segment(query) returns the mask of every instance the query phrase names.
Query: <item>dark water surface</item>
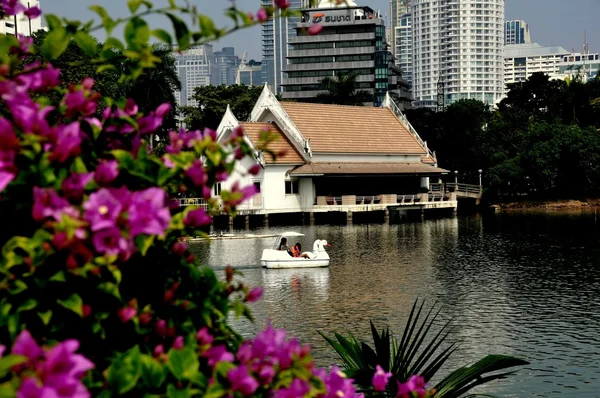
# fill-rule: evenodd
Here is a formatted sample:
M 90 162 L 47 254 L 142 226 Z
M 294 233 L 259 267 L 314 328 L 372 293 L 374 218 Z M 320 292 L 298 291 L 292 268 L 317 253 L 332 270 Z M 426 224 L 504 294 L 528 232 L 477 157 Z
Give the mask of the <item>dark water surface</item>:
M 319 365 L 328 366 L 336 362 L 336 357 L 317 332 L 351 332 L 362 340 L 370 337 L 369 318 L 380 328 L 389 325 L 399 338 L 413 302 L 418 296 L 430 303 L 438 300 L 444 318 L 455 317 L 457 327 L 452 337 L 463 342 L 446 369 L 441 374 L 492 353 L 512 355 L 529 360 L 531 365 L 520 369 L 511 378 L 480 387 L 476 392 L 492 394 L 499 397 L 600 397 L 600 219 L 597 224 L 593 215 L 504 214 L 490 217 L 473 216 L 393 225 L 316 226 L 262 229 L 252 233 L 272 233 L 290 229 L 305 233 L 304 247 L 311 247 L 314 239 L 327 239 L 333 246 L 329 251 L 332 260 L 328 269 L 269 270 L 256 268 L 263 249 L 273 246 L 273 239 L 225 240 L 196 244 L 195 249 L 203 263 L 213 266 L 233 265 L 242 267 L 245 281 L 251 285 L 264 287 L 264 298 L 252 307 L 257 322 L 235 321 L 236 328 L 248 337 L 264 326 L 267 319 L 313 347 L 313 353 Z

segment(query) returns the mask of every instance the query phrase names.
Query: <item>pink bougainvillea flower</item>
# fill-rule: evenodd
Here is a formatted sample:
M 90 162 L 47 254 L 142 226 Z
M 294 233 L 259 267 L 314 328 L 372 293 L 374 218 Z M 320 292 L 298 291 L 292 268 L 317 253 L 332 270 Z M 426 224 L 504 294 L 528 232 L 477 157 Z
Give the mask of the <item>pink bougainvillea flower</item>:
M 36 62 L 29 65 L 24 69 L 23 74 L 21 74 L 16 78 L 15 82 L 27 90 L 38 92 L 45 92 L 60 84 L 60 70 L 54 67 L 50 64 L 45 65 L 42 67 L 40 62 Z
M 251 396 L 255 392 L 259 385 L 257 381 L 249 374 L 248 369 L 245 365 L 241 365 L 234 369 L 229 370 L 227 374 L 227 378 L 231 384 L 231 390 L 235 392 L 240 392 L 244 396 Z
M 118 310 L 118 315 L 120 319 L 123 323 L 127 322 L 133 318 L 137 313 L 136 309 L 132 307 L 126 307 Z
M 118 164 L 117 160 L 105 160 L 100 162 L 96 169 L 94 177 L 97 183 L 102 186 L 106 186 L 112 183 L 119 175 Z
M 256 16 L 257 20 L 261 22 L 263 22 L 267 20 L 268 19 L 268 15 L 267 11 L 263 8 L 261 8 L 257 11 Z
M 74 122 L 67 125 L 57 127 L 56 134 L 56 142 L 51 156 L 52 160 L 63 163 L 70 158 L 78 156 L 81 151 L 81 135 L 82 135 L 79 122 Z
M 125 258 L 127 258 L 133 253 L 133 244 L 131 240 L 124 237 L 120 229 L 116 227 L 108 227 L 95 232 L 92 239 L 94 247 L 97 252 L 109 255 L 120 255 Z
M 166 204 L 167 195 L 161 188 L 149 188 L 145 190 L 133 193 L 128 211 L 128 222 L 130 229 L 131 236 L 135 237 L 140 234 L 155 235 L 162 236 L 168 227 L 171 219 L 170 212 Z
M 381 366 L 377 364 L 376 370 L 372 379 L 372 384 L 376 392 L 377 391 L 384 391 L 392 374 L 391 372 L 385 372 Z
M 65 197 L 79 203 L 83 199 L 84 191 L 85 186 L 92 180 L 94 173 L 75 173 L 63 180 L 61 187 L 62 192 Z
M 33 219 L 37 221 L 42 221 L 48 218 L 51 218 L 57 221 L 61 221 L 63 214 L 74 218 L 79 218 L 79 211 L 71 206 L 67 200 L 59 195 L 52 189 L 45 189 L 34 187 L 33 192 L 33 196 L 34 202 L 32 212 Z
M 312 24 L 308 29 L 308 34 L 311 35 L 315 35 L 319 34 L 323 30 L 323 26 L 319 24 Z
M 196 209 L 189 212 L 184 219 L 184 223 L 186 226 L 197 227 L 208 225 L 211 223 L 212 219 L 206 212 L 204 209 Z
M 79 342 L 76 340 L 67 340 L 58 344 L 47 352 L 44 365 L 44 373 L 46 380 L 53 377 L 66 376 L 72 378 L 79 379 L 83 377 L 87 371 L 94 368 L 94 364 L 82 355 L 75 353 L 79 348 Z
M 42 349 L 31 335 L 27 330 L 23 330 L 18 336 L 13 346 L 11 354 L 16 355 L 21 355 L 27 357 L 33 364 L 42 358 L 45 352 Z
M 260 287 L 255 287 L 249 292 L 245 299 L 246 302 L 251 303 L 258 301 L 262 296 L 264 290 Z
M 25 6 L 21 4 L 19 0 L 2 0 L 0 3 L 2 10 L 5 14 L 10 16 L 15 15 L 26 10 Z
M 201 160 L 196 159 L 192 164 L 192 166 L 186 170 L 185 174 L 192 182 L 196 186 L 200 186 L 205 185 L 208 181 L 208 177 L 204 170 Z
M 39 7 L 35 6 L 29 8 L 24 11 L 25 16 L 26 16 L 31 19 L 35 19 L 39 17 L 41 14 L 41 10 Z
M 289 1 L 287 0 L 274 0 L 275 5 L 279 8 L 282 9 L 287 9 L 290 5 Z
M 261 165 L 257 163 L 255 163 L 248 169 L 248 173 L 252 175 L 256 175 L 259 173 L 261 169 Z
M 84 220 L 89 222 L 92 231 L 97 231 L 102 229 L 115 227 L 117 219 L 123 210 L 123 206 L 121 201 L 113 195 L 113 191 L 103 188 L 90 195 L 87 201 L 83 205 L 84 211 Z
M 133 99 L 129 98 L 126 102 L 123 112 L 125 112 L 126 115 L 131 116 L 138 115 L 136 114 L 140 111 L 139 110 L 138 106 Z
M 214 338 L 210 333 L 206 327 L 203 327 L 202 329 L 197 332 L 196 336 L 197 342 L 198 340 L 199 345 L 211 345 L 214 340 Z
M 184 346 L 184 340 L 183 336 L 177 336 L 174 341 L 172 347 L 174 349 L 179 350 L 177 349 L 182 349 Z
M 222 362 L 233 362 L 234 358 L 233 354 L 227 351 L 226 347 L 223 345 L 219 345 L 210 348 L 206 351 L 202 353 L 202 356 L 207 358 L 209 366 L 214 367 L 217 363 Z
M 289 387 L 278 389 L 274 397 L 279 398 L 292 398 L 303 397 L 310 392 L 311 388 L 307 381 L 297 378 L 292 381 Z

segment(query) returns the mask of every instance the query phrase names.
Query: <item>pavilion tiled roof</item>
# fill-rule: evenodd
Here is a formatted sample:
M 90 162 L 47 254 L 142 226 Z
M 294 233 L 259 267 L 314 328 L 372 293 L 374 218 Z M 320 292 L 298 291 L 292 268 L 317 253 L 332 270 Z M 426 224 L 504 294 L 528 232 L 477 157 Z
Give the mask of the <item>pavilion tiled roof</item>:
M 426 155 L 426 151 L 390 110 L 386 108 L 299 103 L 282 101 L 280 104 L 304 137 L 310 139 L 310 145 L 313 152 L 318 153 L 346 153 L 413 154 Z
M 414 175 L 437 175 L 450 173 L 444 169 L 421 163 L 388 163 L 384 162 L 376 163 L 372 163 L 328 162 L 316 162 L 303 165 L 291 171 L 290 175 L 302 176 L 319 175 L 354 175 L 358 174 L 369 175 L 393 174 Z
M 267 131 L 278 134 L 278 139 L 268 144 L 268 148 L 275 153 L 279 153 L 275 160 L 270 154 L 265 154 L 265 162 L 269 164 L 301 164 L 305 162 L 286 136 L 275 124 L 271 123 L 247 122 L 240 123 L 249 139 L 256 145 L 259 142 L 262 131 Z

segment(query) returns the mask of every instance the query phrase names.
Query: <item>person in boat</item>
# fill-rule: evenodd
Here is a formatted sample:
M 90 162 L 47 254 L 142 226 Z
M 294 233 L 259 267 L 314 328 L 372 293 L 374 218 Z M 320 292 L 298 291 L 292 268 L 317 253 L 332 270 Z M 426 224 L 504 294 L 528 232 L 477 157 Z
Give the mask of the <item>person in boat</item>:
M 291 253 L 293 257 L 300 257 L 308 259 L 310 258 L 306 253 L 302 253 L 301 249 L 301 245 L 298 241 L 291 249 Z
M 281 241 L 277 250 L 283 251 L 287 251 L 288 249 L 287 244 L 287 240 L 284 236 L 281 240 Z

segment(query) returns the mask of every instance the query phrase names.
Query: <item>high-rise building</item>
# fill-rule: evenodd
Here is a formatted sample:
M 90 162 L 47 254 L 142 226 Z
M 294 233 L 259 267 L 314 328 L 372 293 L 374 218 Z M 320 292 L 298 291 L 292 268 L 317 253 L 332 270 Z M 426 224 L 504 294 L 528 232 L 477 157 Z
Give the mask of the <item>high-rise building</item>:
M 415 100 L 414 106 L 429 106 L 433 107 L 454 102 L 461 99 L 476 99 L 489 104 L 494 104 L 502 99 L 504 91 L 504 0 L 412 0 L 413 63 L 413 96 Z
M 234 47 L 223 47 L 221 51 L 216 51 L 212 54 L 214 55 L 215 69 L 213 76 L 214 80 L 212 83 L 216 85 L 230 85 L 235 84 L 237 76 L 237 70 L 241 62 L 240 58 L 236 55 Z
M 196 106 L 198 103 L 190 98 L 194 93 L 194 89 L 197 87 L 210 85 L 214 80 L 214 73 L 215 67 L 214 62 L 213 45 L 206 44 L 201 46 L 193 47 L 182 52 L 174 52 L 173 54 L 179 78 L 181 82 L 181 90 L 176 93 L 177 106 Z
M 392 53 L 394 57 L 396 65 L 400 67 L 407 82 L 412 85 L 412 32 L 412 19 L 411 0 L 390 0 L 390 41 Z
M 274 93 L 281 93 L 281 85 L 286 67 L 289 46 L 288 39 L 295 36 L 295 25 L 301 20 L 297 17 L 281 18 L 280 11 L 276 9 L 274 17 L 264 22 L 261 26 L 262 66 L 262 80 L 267 83 Z M 310 0 L 288 0 L 290 10 L 299 10 L 306 7 L 310 2 Z M 274 7 L 274 0 L 261 0 L 262 5 L 266 7 Z
M 296 25 L 297 36 L 290 39 L 291 49 L 288 53 L 288 64 L 284 80 L 282 98 L 309 101 L 324 90 L 320 82 L 326 77 L 339 77 L 353 73 L 357 75 L 356 88 L 373 94 L 372 105 L 380 106 L 387 92 L 393 90 L 402 103 L 411 100 L 407 82 L 400 75 L 401 71 L 393 67 L 392 58 L 385 37 L 385 21 L 380 14 L 367 7 L 356 6 L 351 0 L 338 5 L 323 1 L 318 8 L 303 10 L 301 22 Z M 322 25 L 322 31 L 317 35 L 308 35 L 308 28 L 313 24 Z
M 0 20 L 0 34 L 9 34 L 13 35 L 16 33 L 20 35 L 31 36 L 31 34 L 43 28 L 41 24 L 42 22 L 42 18 L 30 19 L 22 13 L 14 16 L 8 16 Z M 40 7 L 40 4 L 38 0 L 20 0 L 18 1 L 26 7 Z
M 262 84 L 262 67 L 261 62 L 257 62 L 253 60 L 249 60 L 248 64 L 241 64 L 238 69 L 237 72 L 236 84 L 241 84 L 251 86 L 257 86 Z
M 526 44 L 531 43 L 531 39 L 529 27 L 525 21 L 521 20 L 512 20 L 505 22 L 505 45 L 518 44 Z

